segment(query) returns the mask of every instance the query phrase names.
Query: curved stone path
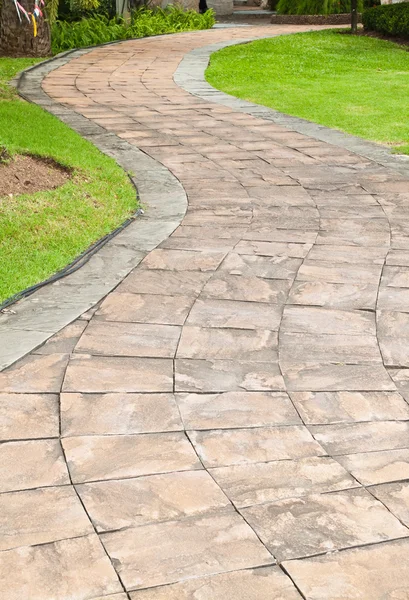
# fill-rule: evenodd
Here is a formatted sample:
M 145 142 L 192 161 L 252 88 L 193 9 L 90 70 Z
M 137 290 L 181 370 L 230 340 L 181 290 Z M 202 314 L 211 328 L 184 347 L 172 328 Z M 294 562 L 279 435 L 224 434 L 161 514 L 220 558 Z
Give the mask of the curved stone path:
M 409 596 L 409 373 L 409 177 L 345 150 L 287 129 L 271 121 L 191 95 L 171 79 L 183 56 L 195 48 L 244 37 L 242 27 L 147 39 L 98 48 L 67 63 L 46 77 L 42 87 L 51 97 L 133 144 L 168 168 L 179 179 L 188 195 L 189 209 L 181 225 L 97 307 L 51 338 L 46 344 L 0 374 L 1 439 L 0 452 L 0 597 L 5 600 L 407 600 Z M 258 37 L 303 29 L 273 26 L 246 29 L 245 37 Z

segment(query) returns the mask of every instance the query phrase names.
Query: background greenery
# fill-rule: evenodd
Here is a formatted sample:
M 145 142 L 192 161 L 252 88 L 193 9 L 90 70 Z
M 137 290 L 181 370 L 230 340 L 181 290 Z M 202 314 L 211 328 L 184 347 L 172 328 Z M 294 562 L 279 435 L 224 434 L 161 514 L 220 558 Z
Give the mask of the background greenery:
M 409 154 L 409 53 L 407 48 L 384 40 L 362 36 L 354 36 L 334 30 L 283 36 L 230 47 L 213 54 L 206 76 L 210 84 L 232 95 L 337 129 L 398 148 L 399 152 Z
M 324 15 L 346 13 L 351 11 L 351 4 L 350 0 L 279 0 L 277 4 L 276 9 L 279 14 L 317 15 Z M 358 12 L 362 12 L 363 6 L 363 0 L 358 0 Z
M 180 7 L 171 5 L 165 9 L 158 9 L 152 10 L 145 7 L 133 11 L 129 23 L 120 17 L 111 17 L 96 13 L 92 16 L 82 18 L 75 21 L 63 21 L 57 20 L 52 26 L 52 47 L 53 53 L 119 40 L 124 40 L 144 37 L 153 35 L 211 28 L 215 22 L 213 10 L 202 15 L 192 10 L 185 10 Z

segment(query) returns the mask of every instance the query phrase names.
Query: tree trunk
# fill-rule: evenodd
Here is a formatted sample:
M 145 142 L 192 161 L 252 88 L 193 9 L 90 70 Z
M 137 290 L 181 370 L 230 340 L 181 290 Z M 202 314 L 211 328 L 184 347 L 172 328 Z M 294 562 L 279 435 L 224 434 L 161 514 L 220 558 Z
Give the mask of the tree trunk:
M 357 33 L 358 18 L 357 4 L 357 0 L 351 0 L 351 31 L 352 35 Z
M 15 57 L 44 57 L 50 55 L 51 47 L 50 28 L 44 11 L 44 7 L 40 7 L 44 15 L 36 21 L 37 27 L 37 36 L 34 38 L 34 27 L 30 17 L 30 24 L 24 14 L 21 14 L 21 24 L 18 17 L 15 5 L 13 0 L 2 0 L 0 16 L 0 55 Z M 34 8 L 34 0 L 18 0 L 27 12 L 33 12 Z

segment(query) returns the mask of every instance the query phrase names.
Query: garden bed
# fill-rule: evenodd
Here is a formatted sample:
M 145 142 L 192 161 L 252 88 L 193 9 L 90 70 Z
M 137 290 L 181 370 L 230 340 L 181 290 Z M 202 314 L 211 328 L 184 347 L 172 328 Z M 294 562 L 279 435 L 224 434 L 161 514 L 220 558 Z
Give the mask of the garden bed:
M 23 194 L 32 194 L 41 191 L 50 190 L 64 185 L 70 177 L 70 171 L 49 159 L 25 155 L 16 155 L 0 163 L 0 202 L 5 198 Z
M 309 24 L 314 25 L 345 25 L 351 23 L 351 13 L 341 13 L 343 14 L 319 15 L 295 15 L 277 14 L 272 16 L 271 21 L 272 24 L 280 24 L 303 25 Z M 358 22 L 361 22 L 362 15 L 358 13 Z

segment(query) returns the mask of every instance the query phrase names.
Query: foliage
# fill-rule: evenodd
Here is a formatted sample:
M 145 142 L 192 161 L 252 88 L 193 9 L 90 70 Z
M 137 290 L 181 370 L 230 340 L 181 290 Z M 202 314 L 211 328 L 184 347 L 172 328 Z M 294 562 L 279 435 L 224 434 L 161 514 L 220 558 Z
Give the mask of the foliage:
M 180 7 L 171 5 L 167 8 L 152 10 L 144 7 L 133 11 L 130 22 L 125 21 L 122 17 L 111 18 L 97 14 L 91 17 L 82 19 L 77 22 L 71 22 L 57 21 L 52 28 L 52 49 L 55 54 L 65 50 L 90 46 L 118 40 L 123 40 L 168 33 L 211 28 L 215 21 L 213 11 L 208 11 L 203 16 L 192 10 L 185 10 Z
M 51 157 L 73 170 L 73 178 L 60 188 L 31 195 L 22 195 L 0 200 L 0 301 L 29 286 L 46 278 L 70 262 L 91 244 L 123 222 L 136 208 L 135 191 L 124 171 L 111 159 L 99 152 L 96 148 L 54 117 L 35 105 L 23 102 L 11 91 L 0 105 L 0 121 L 1 143 L 9 154 L 22 153 Z M 9 77 L 29 64 L 27 59 L 6 59 L 0 58 L 0 84 L 4 86 Z
M 277 12 L 280 14 L 315 15 L 323 15 L 347 13 L 351 11 L 351 4 L 350 0 L 279 0 L 277 7 Z M 358 11 L 361 12 L 363 7 L 362 0 L 358 0 Z
M 364 36 L 356 36 L 331 30 L 279 37 L 231 47 L 213 54 L 206 76 L 210 84 L 234 96 L 270 107 L 291 115 L 303 118 L 371 140 L 398 147 L 399 152 L 409 154 L 409 124 L 407 102 L 409 95 L 409 55 L 407 49 L 391 42 Z
M 397 4 L 387 5 L 371 8 L 364 11 L 362 19 L 365 30 L 375 31 L 384 35 L 394 36 L 409 39 L 409 2 L 403 2 Z

